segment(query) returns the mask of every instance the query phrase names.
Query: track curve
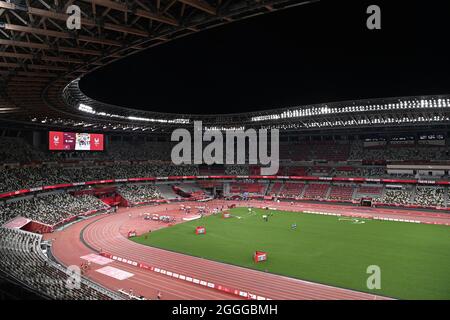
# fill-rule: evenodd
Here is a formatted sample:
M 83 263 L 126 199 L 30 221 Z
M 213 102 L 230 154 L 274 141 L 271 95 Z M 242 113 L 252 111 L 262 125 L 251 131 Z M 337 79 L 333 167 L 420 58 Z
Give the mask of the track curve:
M 157 222 L 143 220 L 142 213 L 164 212 L 176 217 L 179 222 L 184 215 L 179 209 L 179 204 L 169 204 L 156 206 L 135 208 L 122 208 L 115 214 L 97 217 L 73 225 L 62 231 L 55 234 L 56 238 L 53 247 L 54 254 L 66 265 L 78 260 L 82 254 L 103 251 L 129 259 L 215 283 L 218 283 L 273 299 L 371 299 L 386 299 L 386 297 L 310 282 L 235 266 L 138 244 L 127 239 L 128 230 L 135 230 L 139 234 L 166 226 Z M 110 288 L 117 289 L 119 285 L 129 287 L 147 297 L 153 298 L 158 290 L 162 291 L 166 299 L 233 299 L 235 296 L 195 285 L 118 262 L 112 262 L 116 267 L 132 273 L 133 277 L 120 283 L 91 271 L 88 276 Z M 390 209 L 365 209 L 359 207 L 305 203 L 291 205 L 287 203 L 275 204 L 271 201 L 270 205 L 283 210 L 314 210 L 339 213 L 344 211 L 348 214 L 413 219 L 434 223 L 450 223 L 450 215 L 426 212 L 420 212 Z M 261 207 L 268 204 L 260 201 L 250 202 L 252 206 Z M 227 202 L 215 201 L 208 206 L 219 206 Z M 67 241 L 72 245 L 68 252 Z M 191 203 L 192 207 L 199 204 Z

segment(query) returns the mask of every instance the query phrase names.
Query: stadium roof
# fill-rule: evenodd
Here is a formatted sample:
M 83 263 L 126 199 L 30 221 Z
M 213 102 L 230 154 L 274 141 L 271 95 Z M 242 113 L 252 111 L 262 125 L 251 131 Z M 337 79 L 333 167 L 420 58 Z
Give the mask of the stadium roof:
M 72 81 L 101 67 L 145 49 L 160 45 L 169 41 L 231 22 L 270 12 L 317 1 L 273 0 L 208 1 L 204 0 L 159 0 L 152 3 L 145 1 L 84 0 L 63 2 L 42 0 L 36 1 L 11 0 L 0 2 L 0 60 L 0 118 L 28 122 L 35 117 L 64 118 L 81 121 L 84 117 L 73 114 L 66 114 L 59 109 L 63 106 L 62 91 Z M 66 10 L 72 4 L 78 5 L 82 11 L 81 30 L 71 31 L 66 26 L 67 15 Z
M 68 114 L 78 114 L 85 118 L 82 122 L 64 124 L 85 128 L 118 131 L 140 131 L 163 132 L 167 128 L 186 127 L 192 129 L 194 121 L 201 121 L 205 130 L 220 130 L 258 128 L 263 129 L 273 129 L 299 131 L 344 128 L 342 129 L 377 127 L 417 127 L 422 126 L 428 129 L 431 124 L 437 126 L 448 126 L 450 122 L 450 95 L 386 98 L 346 101 L 287 107 L 255 112 L 248 112 L 229 114 L 176 114 L 146 111 L 121 107 L 97 101 L 85 95 L 79 88 L 79 79 L 76 79 L 63 89 L 64 107 L 62 111 Z M 63 124 L 59 119 L 50 119 L 38 117 L 32 120 L 38 123 L 43 121 L 56 124 Z
M 190 126 L 193 121 L 201 120 L 206 129 L 249 128 L 277 128 L 289 130 L 310 130 L 332 128 L 361 128 L 379 126 L 448 125 L 450 117 L 450 96 L 439 96 L 378 99 L 286 107 L 272 110 L 235 114 L 211 115 L 170 114 L 130 109 L 99 102 L 84 95 L 79 88 L 79 79 L 97 69 L 140 51 L 166 43 L 172 40 L 228 23 L 275 11 L 311 3 L 316 1 L 272 0 L 207 1 L 203 0 L 159 0 L 150 5 L 148 1 L 125 1 L 93 0 L 69 1 L 65 3 L 41 0 L 35 1 L 12 0 L 0 2 L 0 45 L 0 119 L 54 127 L 81 128 L 85 130 L 96 130 L 140 132 L 157 132 L 169 127 Z M 66 9 L 71 3 L 81 6 L 82 16 L 81 30 L 74 32 L 66 29 Z

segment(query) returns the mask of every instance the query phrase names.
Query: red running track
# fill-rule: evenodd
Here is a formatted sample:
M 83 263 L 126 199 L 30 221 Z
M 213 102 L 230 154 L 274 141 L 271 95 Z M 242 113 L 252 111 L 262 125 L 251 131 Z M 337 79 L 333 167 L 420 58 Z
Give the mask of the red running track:
M 79 264 L 83 261 L 79 257 L 95 251 L 102 250 L 129 259 L 145 263 L 172 271 L 197 277 L 204 280 L 225 285 L 274 299 L 380 299 L 384 297 L 309 282 L 248 269 L 141 245 L 128 240 L 126 236 L 128 231 L 135 229 L 138 234 L 165 227 L 162 223 L 143 220 L 142 213 L 166 213 L 176 217 L 178 222 L 182 221 L 183 214 L 179 210 L 179 203 L 159 206 L 122 209 L 116 214 L 100 216 L 73 225 L 62 231 L 45 236 L 54 239 L 52 252 L 64 265 Z M 163 291 L 163 299 L 235 299 L 232 295 L 201 287 L 114 261 L 111 265 L 134 274 L 131 278 L 120 281 L 91 270 L 87 271 L 87 276 L 110 289 L 116 290 L 120 288 L 138 293 L 153 300 L 158 290 Z M 293 204 L 253 201 L 244 203 L 232 202 L 240 205 L 260 207 L 265 206 L 275 207 L 282 210 L 298 211 L 307 210 L 351 214 L 370 217 L 377 216 L 416 220 L 437 223 L 450 223 L 450 215 L 445 214 L 394 209 L 379 209 L 348 206 L 308 203 L 297 203 Z M 209 207 L 231 203 L 222 201 L 208 202 Z M 85 243 L 81 242 L 80 234 L 82 234 Z M 199 203 L 191 203 L 193 207 Z
M 100 216 L 73 225 L 62 231 L 45 236 L 54 240 L 52 252 L 64 265 L 81 264 L 80 256 L 100 250 L 119 256 L 201 279 L 250 292 L 273 299 L 383 299 L 384 297 L 290 278 L 208 260 L 141 245 L 128 240 L 126 236 L 128 231 L 135 229 L 139 234 L 166 226 L 162 223 L 143 220 L 142 213 L 166 213 L 176 217 L 178 222 L 182 221 L 183 214 L 179 209 L 179 204 L 160 205 L 160 206 L 120 209 L 117 214 Z M 109 288 L 115 290 L 122 288 L 126 290 L 132 289 L 134 293 L 138 293 L 153 300 L 158 290 L 163 291 L 163 299 L 235 299 L 235 296 L 181 281 L 162 275 L 114 261 L 111 265 L 134 274 L 131 278 L 120 281 L 91 270 L 87 271 L 87 276 Z M 282 210 L 297 211 L 307 210 L 349 214 L 371 217 L 376 216 L 415 220 L 436 223 L 450 224 L 450 215 L 446 214 L 396 209 L 381 209 L 310 203 L 278 203 L 257 201 L 245 202 L 232 202 L 240 205 L 260 207 L 265 206 L 275 207 Z M 208 203 L 209 208 L 230 202 L 215 201 Z M 85 243 L 81 242 L 80 234 L 82 234 Z M 192 208 L 200 203 L 191 203 Z M 96 266 L 92 269 L 100 268 Z
M 165 276 L 150 272 L 118 262 L 113 262 L 107 265 L 135 274 L 134 276 L 125 280 L 118 280 L 94 271 L 103 267 L 92 263 L 91 270 L 88 270 L 85 275 L 94 281 L 114 291 L 121 289 L 128 291 L 131 289 L 135 295 L 142 295 L 148 299 L 155 299 L 158 291 L 162 291 L 162 300 L 195 300 L 199 299 L 222 300 L 235 298 L 227 294 L 218 292 L 171 279 Z M 67 229 L 50 234 L 45 234 L 45 239 L 52 239 L 52 253 L 61 263 L 67 266 L 72 265 L 80 266 L 81 262 L 87 262 L 79 257 L 95 252 L 86 246 L 80 239 L 80 235 L 85 227 L 91 223 L 99 222 L 110 217 L 107 215 L 102 215 L 71 225 Z

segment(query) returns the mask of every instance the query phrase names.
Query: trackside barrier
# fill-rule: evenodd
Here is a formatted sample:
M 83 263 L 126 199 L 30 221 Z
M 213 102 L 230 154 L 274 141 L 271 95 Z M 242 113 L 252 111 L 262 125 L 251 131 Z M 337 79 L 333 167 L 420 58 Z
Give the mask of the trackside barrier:
M 149 271 L 157 273 L 176 279 L 191 283 L 200 286 L 212 289 L 218 291 L 237 296 L 247 299 L 252 300 L 272 300 L 272 299 L 234 288 L 229 287 L 202 280 L 197 278 L 163 269 L 143 263 L 116 256 L 112 254 L 104 252 L 100 252 L 99 254 L 107 258 L 130 265 Z
M 346 214 L 332 213 L 316 211 L 303 211 L 304 213 L 313 214 L 323 215 L 336 216 L 352 217 L 368 219 L 380 220 L 398 222 L 404 222 L 422 224 L 443 225 L 450 226 L 450 224 L 448 223 L 432 222 L 427 222 L 416 220 L 403 219 L 393 218 L 382 217 L 372 216 L 374 217 L 354 214 Z
M 372 219 L 372 217 L 363 215 L 353 214 L 332 213 L 327 212 L 315 211 L 311 211 L 305 210 L 307 211 L 303 211 L 304 213 L 322 215 L 335 216 L 352 217 L 357 218 Z
M 431 222 L 430 222 L 421 222 L 419 223 L 426 224 L 441 225 L 443 225 L 450 226 L 450 224 L 448 223 Z
M 304 213 L 313 214 L 323 215 L 336 216 L 345 216 L 344 214 L 336 213 L 332 213 L 316 211 L 310 211 L 307 210 L 303 211 Z M 352 215 L 347 215 L 350 216 Z
M 418 224 L 422 223 L 421 221 L 417 220 L 400 219 L 396 218 L 377 217 L 376 217 L 373 217 L 373 219 L 378 220 L 390 221 L 401 222 L 418 223 Z
M 390 221 L 401 222 L 405 222 L 421 224 L 441 225 L 443 225 L 450 226 L 450 224 L 449 223 L 433 222 L 428 222 L 416 220 L 400 219 L 393 218 L 379 217 L 373 217 L 373 219 L 379 220 Z

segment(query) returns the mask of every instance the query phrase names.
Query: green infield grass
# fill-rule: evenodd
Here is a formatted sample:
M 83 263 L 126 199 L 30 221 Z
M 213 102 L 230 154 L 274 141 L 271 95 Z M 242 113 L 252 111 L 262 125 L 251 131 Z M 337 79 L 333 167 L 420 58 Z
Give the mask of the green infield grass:
M 132 239 L 138 243 L 244 267 L 267 271 L 273 273 L 335 286 L 403 299 L 450 299 L 450 227 L 446 226 L 372 220 L 352 219 L 341 217 L 256 209 L 250 214 L 246 208 L 231 209 L 232 217 L 224 220 L 220 215 L 207 217 L 165 228 L 141 236 Z M 369 290 L 367 286 L 367 268 L 372 265 L 379 266 L 381 271 L 381 289 Z M 254 263 L 252 258 L 255 250 L 267 251 L 269 260 L 259 263 Z M 207 230 L 205 235 L 195 235 L 196 226 L 204 226 Z M 273 213 L 266 223 L 263 219 L 262 214 Z M 294 223 L 298 225 L 296 229 L 290 228 Z

